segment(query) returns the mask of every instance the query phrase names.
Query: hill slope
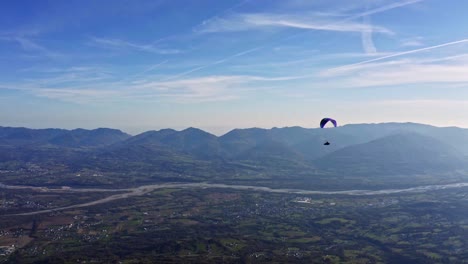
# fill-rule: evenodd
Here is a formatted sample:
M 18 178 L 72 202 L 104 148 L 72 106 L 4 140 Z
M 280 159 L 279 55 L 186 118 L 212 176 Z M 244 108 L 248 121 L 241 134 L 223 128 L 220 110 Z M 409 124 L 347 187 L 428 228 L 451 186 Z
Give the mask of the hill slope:
M 359 144 L 343 148 L 315 161 L 317 167 L 328 170 L 335 170 L 345 172 L 352 174 L 355 173 L 396 174 L 408 174 L 461 169 L 466 167 L 466 162 L 462 153 L 449 145 L 442 142 L 434 138 L 414 133 L 400 133 L 377 139 L 367 143 Z

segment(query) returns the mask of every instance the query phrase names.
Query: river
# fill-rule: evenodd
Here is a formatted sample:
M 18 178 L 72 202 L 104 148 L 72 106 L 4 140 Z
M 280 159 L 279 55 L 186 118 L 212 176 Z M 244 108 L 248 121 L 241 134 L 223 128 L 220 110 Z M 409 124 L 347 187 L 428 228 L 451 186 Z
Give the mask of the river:
M 207 183 L 170 183 L 147 185 L 133 188 L 121 189 L 85 189 L 64 187 L 59 189 L 53 189 L 45 187 L 24 186 L 20 186 L 0 184 L 0 188 L 9 189 L 30 189 L 35 191 L 44 192 L 125 192 L 125 193 L 111 195 L 105 198 L 86 203 L 78 204 L 50 209 L 24 213 L 14 215 L 33 215 L 58 211 L 76 208 L 86 207 L 135 196 L 140 196 L 158 189 L 171 188 L 213 188 L 258 191 L 276 193 L 298 194 L 305 195 L 381 195 L 403 193 L 410 193 L 425 192 L 437 190 L 457 188 L 468 187 L 468 182 L 457 183 L 441 185 L 433 185 L 419 186 L 410 188 L 400 189 L 368 190 L 353 190 L 331 191 L 321 191 L 294 189 L 275 189 L 267 187 L 254 186 L 234 185 Z

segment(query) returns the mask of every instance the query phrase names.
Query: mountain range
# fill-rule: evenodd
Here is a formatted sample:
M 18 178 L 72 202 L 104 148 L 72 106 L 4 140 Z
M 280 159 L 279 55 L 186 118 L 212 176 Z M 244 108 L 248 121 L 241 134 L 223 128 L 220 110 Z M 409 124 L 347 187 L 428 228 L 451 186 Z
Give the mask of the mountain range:
M 383 123 L 379 124 L 354 124 L 335 128 L 315 129 L 292 127 L 265 129 L 259 128 L 235 129 L 221 136 L 217 136 L 196 128 L 190 128 L 180 131 L 165 129 L 157 131 L 149 131 L 133 136 L 116 129 L 101 128 L 92 130 L 38 129 L 0 127 L 0 169 L 13 164 L 33 163 L 38 164 L 61 164 L 74 172 L 84 169 L 94 169 L 112 171 L 113 168 L 131 168 L 136 173 L 149 166 L 154 173 L 168 173 L 172 175 L 189 174 L 209 179 L 209 175 L 221 174 L 228 178 L 232 174 L 257 175 L 275 175 L 280 178 L 311 173 L 366 175 L 412 175 L 452 171 L 460 172 L 468 168 L 468 129 L 453 127 L 436 127 L 428 125 L 412 123 Z M 326 141 L 332 142 L 329 146 L 322 145 Z

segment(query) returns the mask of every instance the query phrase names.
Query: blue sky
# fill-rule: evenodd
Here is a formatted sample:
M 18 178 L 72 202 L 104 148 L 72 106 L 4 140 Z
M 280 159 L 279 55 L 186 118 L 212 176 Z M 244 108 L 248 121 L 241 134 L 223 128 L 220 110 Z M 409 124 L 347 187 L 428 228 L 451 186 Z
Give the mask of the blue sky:
M 468 127 L 468 21 L 466 14 L 468 2 L 455 0 L 268 0 L 171 0 L 131 1 L 127 0 L 99 1 L 15 1 L 1 1 L 0 8 L 0 125 L 9 126 L 78 128 L 114 127 L 134 134 L 148 129 L 198 127 L 219 134 L 236 127 L 277 127 L 290 126 L 317 127 L 319 118 L 326 116 L 335 117 L 340 123 L 401 122 L 411 121 L 437 125 Z

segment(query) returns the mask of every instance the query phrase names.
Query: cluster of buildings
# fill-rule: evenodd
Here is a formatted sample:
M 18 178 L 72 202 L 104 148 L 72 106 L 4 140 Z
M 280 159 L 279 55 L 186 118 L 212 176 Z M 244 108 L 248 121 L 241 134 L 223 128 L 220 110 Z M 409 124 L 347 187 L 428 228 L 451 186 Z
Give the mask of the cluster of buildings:
M 8 256 L 8 255 L 12 254 L 15 250 L 16 249 L 15 245 L 11 245 L 9 246 L 0 246 L 0 257 Z

